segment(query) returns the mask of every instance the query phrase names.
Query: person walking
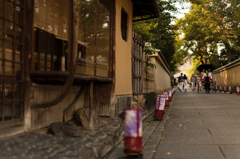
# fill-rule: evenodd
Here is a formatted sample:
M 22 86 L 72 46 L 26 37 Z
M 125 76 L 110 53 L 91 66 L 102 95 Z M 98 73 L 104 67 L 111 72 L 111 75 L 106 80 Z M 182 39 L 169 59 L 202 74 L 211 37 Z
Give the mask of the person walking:
M 179 88 L 182 93 L 183 88 L 184 78 L 182 75 L 184 74 L 182 72 L 181 74 L 178 78 Z
M 205 85 L 206 93 L 210 93 L 210 75 L 208 71 L 206 69 L 206 74 L 205 78 L 204 82 L 205 80 Z
M 184 85 L 185 93 L 187 90 L 187 77 L 185 73 L 184 75 Z
M 197 77 L 198 90 L 198 94 L 200 89 L 200 92 L 202 87 L 201 77 L 199 74 Z
M 194 75 L 192 75 L 191 79 L 192 91 L 196 90 L 195 89 L 195 87 L 196 79 Z

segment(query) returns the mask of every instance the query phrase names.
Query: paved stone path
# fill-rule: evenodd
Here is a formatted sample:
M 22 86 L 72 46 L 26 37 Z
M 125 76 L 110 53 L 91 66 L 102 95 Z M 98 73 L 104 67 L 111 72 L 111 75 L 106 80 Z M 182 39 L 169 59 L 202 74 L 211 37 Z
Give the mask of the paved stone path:
M 240 97 L 235 94 L 219 93 L 214 93 L 206 94 L 202 90 L 199 94 L 195 91 L 192 92 L 189 88 L 188 92 L 176 92 L 174 101 L 169 109 L 170 113 L 168 117 L 166 115 L 164 121 L 158 122 L 154 121 L 150 121 L 150 123 L 143 131 L 143 147 L 144 159 L 167 159 L 171 158 L 178 159 L 220 159 L 224 158 L 231 159 L 231 158 L 236 159 L 240 158 Z M 113 159 L 126 158 L 122 152 L 124 147 L 122 142 L 106 159 Z
M 98 159 L 102 157 L 115 146 L 121 141 L 124 134 L 123 132 L 124 126 L 122 119 L 118 118 L 111 120 L 97 129 L 81 128 L 81 136 L 73 138 L 63 136 L 48 134 L 42 134 L 34 132 L 21 134 L 21 135 L 5 139 L 0 139 L 0 159 Z M 153 111 L 155 107 L 153 106 L 151 110 L 147 110 L 143 111 L 143 119 L 147 118 Z
M 239 152 L 240 144 L 240 97 L 235 94 L 213 93 L 207 94 L 203 92 L 199 93 L 190 91 L 186 93 L 180 92 L 176 94 L 176 98 L 168 120 L 166 124 L 161 142 L 156 151 L 155 158 L 192 158 L 196 159 L 205 158 L 214 159 L 229 158 L 233 158 L 235 159 L 240 158 L 240 150 Z

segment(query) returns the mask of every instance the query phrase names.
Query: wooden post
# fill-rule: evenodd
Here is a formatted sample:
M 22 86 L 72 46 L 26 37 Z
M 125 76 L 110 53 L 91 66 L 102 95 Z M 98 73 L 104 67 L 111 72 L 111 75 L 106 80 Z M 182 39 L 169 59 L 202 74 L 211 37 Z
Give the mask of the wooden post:
M 31 92 L 31 83 L 29 75 L 29 73 L 31 66 L 32 60 L 33 46 L 32 44 L 34 37 L 33 19 L 34 15 L 34 1 L 32 0 L 27 0 L 26 3 L 25 8 L 26 6 L 26 23 L 27 21 L 25 28 L 25 48 L 24 59 L 25 57 L 24 64 L 24 70 L 25 74 L 24 89 L 25 87 L 24 96 L 24 120 L 25 120 L 24 124 L 25 128 L 25 132 L 27 132 L 31 130 L 31 110 L 30 106 Z
M 112 67 L 111 76 L 113 80 L 111 87 L 111 94 L 110 101 L 109 106 L 110 104 L 109 110 L 109 114 L 111 118 L 115 117 L 115 86 L 116 78 L 115 80 L 116 68 L 115 52 L 116 46 L 115 47 L 116 41 L 115 43 L 116 27 L 115 18 L 116 14 L 115 5 L 115 0 L 113 0 L 111 6 L 112 4 L 111 15 L 111 28 L 111 35 L 112 33 L 111 39 L 112 45 L 109 46 L 111 46 L 110 49 L 112 51 L 111 54 L 110 67 Z
M 90 98 L 89 113 L 89 127 L 91 127 L 92 129 L 93 125 L 93 81 L 91 81 L 90 84 Z
M 96 58 L 97 54 L 97 14 L 98 16 L 97 11 L 97 4 L 98 0 L 95 0 L 95 24 L 94 31 L 95 35 L 94 38 L 95 36 L 94 43 L 94 76 L 96 76 L 97 70 L 96 71 L 97 67 L 97 62 Z

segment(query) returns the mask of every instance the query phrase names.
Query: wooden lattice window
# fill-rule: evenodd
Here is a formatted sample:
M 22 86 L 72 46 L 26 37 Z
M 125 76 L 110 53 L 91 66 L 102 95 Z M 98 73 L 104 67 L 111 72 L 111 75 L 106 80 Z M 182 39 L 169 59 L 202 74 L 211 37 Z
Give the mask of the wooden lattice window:
M 128 25 L 128 13 L 123 9 L 125 8 L 122 8 L 121 15 L 121 27 L 122 39 L 126 41 L 127 41 L 127 37 Z
M 34 3 L 34 41 L 33 64 L 33 71 L 67 71 L 67 60 L 68 30 L 69 2 L 71 1 L 65 0 L 35 0 Z
M 24 30 L 25 0 L 0 0 L 0 123 L 4 121 L 10 120 L 21 119 L 23 118 L 23 66 L 24 60 L 23 56 L 24 48 L 24 37 L 23 39 Z

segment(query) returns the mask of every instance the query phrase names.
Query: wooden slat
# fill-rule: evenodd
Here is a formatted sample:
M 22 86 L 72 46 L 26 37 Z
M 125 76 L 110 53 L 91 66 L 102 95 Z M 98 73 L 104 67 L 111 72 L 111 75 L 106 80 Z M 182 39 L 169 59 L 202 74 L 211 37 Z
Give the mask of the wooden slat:
M 90 84 L 90 95 L 89 93 L 90 98 L 89 113 L 89 127 L 91 127 L 92 129 L 93 125 L 93 106 L 94 108 L 93 103 L 94 103 L 93 100 L 93 80 Z
M 115 0 L 110 1 L 112 2 L 112 7 L 110 8 L 113 8 L 112 14 L 113 18 L 112 25 L 112 40 L 111 38 L 112 43 L 112 47 L 109 49 L 112 49 L 112 76 L 111 76 L 113 80 L 112 84 L 111 84 L 110 101 L 109 111 L 110 117 L 115 117 L 115 111 L 116 113 L 115 108 L 115 79 L 116 63 L 115 49 L 116 47 L 115 39 L 116 33 L 116 24 L 115 19 L 116 21 L 115 17 L 116 13 L 115 6 Z
M 15 60 L 16 44 L 13 43 L 13 47 L 12 60 L 12 69 L 13 76 L 12 78 L 14 82 L 16 80 L 15 69 Z M 15 100 L 15 96 L 16 84 L 15 82 L 11 83 L 13 84 L 12 96 L 13 101 Z M 14 6 L 14 10 L 13 17 L 15 22 L 17 21 L 16 17 L 17 17 L 16 11 L 16 0 L 14 0 L 15 3 L 13 4 Z M 14 119 L 15 109 L 15 102 L 12 102 L 12 119 Z M 13 24 L 13 28 L 14 34 L 13 32 L 14 39 L 14 43 L 16 40 L 16 24 Z
M 46 39 L 45 42 L 45 51 L 44 64 L 44 71 L 47 71 L 47 60 L 48 48 L 49 44 L 48 43 L 49 39 Z M 47 34 L 49 33 L 45 32 L 44 33 L 44 37 L 47 37 Z
M 3 52 L 2 56 L 3 62 L 2 60 L 3 68 L 2 66 L 3 71 L 2 69 L 3 74 L 2 79 L 5 80 L 5 56 L 6 40 L 6 20 L 4 17 L 3 24 L 4 22 L 3 27 L 4 36 L 3 45 Z M 4 108 L 5 106 L 4 99 L 5 101 L 5 96 L 4 91 L 5 93 L 5 82 L 3 82 L 2 89 L 3 94 L 2 98 L 3 102 L 2 107 L 2 121 L 4 121 L 4 110 L 5 112 Z M 6 8 L 7 8 L 6 5 L 6 1 L 4 1 L 4 16 L 5 18 L 7 14 L 6 11 L 7 13 Z
M 97 63 L 96 65 L 97 61 L 96 59 L 97 53 L 97 15 L 98 17 L 97 10 L 97 6 L 98 0 L 95 0 L 95 18 L 94 16 L 95 20 L 95 24 L 93 25 L 95 25 L 94 30 L 95 28 L 94 35 L 95 33 L 94 38 L 95 36 L 94 43 L 94 76 L 96 76 L 96 73 L 97 69 L 96 71 L 97 67 Z

